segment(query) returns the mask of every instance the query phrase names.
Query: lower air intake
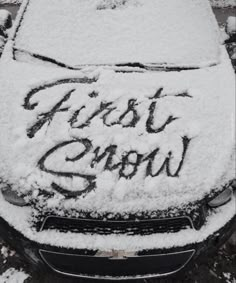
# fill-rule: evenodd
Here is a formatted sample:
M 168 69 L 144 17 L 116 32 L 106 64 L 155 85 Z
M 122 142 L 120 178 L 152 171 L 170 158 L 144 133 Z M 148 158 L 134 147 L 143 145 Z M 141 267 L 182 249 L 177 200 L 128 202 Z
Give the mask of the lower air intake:
M 107 279 L 127 279 L 140 278 L 157 277 L 174 274 L 182 269 L 191 259 L 195 252 L 194 250 L 191 250 L 174 253 L 160 254 L 148 256 L 136 256 L 119 259 L 113 258 L 94 256 L 87 256 L 75 254 L 58 253 L 44 250 L 40 250 L 41 257 L 48 266 L 53 270 L 61 274 L 80 277 Z

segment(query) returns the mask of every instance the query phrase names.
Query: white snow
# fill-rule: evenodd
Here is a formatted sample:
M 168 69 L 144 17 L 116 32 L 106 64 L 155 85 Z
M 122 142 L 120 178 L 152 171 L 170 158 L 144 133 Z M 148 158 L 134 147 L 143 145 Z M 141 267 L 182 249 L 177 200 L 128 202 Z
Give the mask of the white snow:
M 0 254 L 1 254 L 4 260 L 8 258 L 9 257 L 13 257 L 11 256 L 15 255 L 15 251 L 11 250 L 7 247 L 6 246 L 2 246 L 0 250 Z
M 96 176 L 96 188 L 83 198 L 63 201 L 63 196 L 56 197 L 54 202 L 50 201 L 50 206 L 57 210 L 67 207 L 85 210 L 124 212 L 128 211 L 166 209 L 172 206 L 180 207 L 184 204 L 200 200 L 214 189 L 219 189 L 229 180 L 234 178 L 234 156 L 235 78 L 232 67 L 224 49 L 222 49 L 222 63 L 216 66 L 199 70 L 172 72 L 117 73 L 111 70 L 103 68 L 78 72 L 57 68 L 52 68 L 10 61 L 4 53 L 0 75 L 1 80 L 0 91 L 1 106 L 0 117 L 1 128 L 4 133 L 0 141 L 1 152 L 0 177 L 22 193 L 28 193 L 41 188 L 52 191 L 51 184 L 56 183 L 67 191 L 82 191 L 88 183 L 76 173 Z M 157 172 L 171 150 L 170 170 L 173 175 L 180 164 L 183 151 L 182 136 L 187 136 L 190 141 L 179 177 L 168 177 L 165 169 L 156 177 L 146 176 L 147 160 L 140 163 L 136 175 L 129 179 L 119 178 L 120 165 L 113 171 L 104 170 L 106 157 L 92 168 L 91 163 L 95 156 L 95 148 L 100 147 L 100 155 L 110 145 L 117 145 L 116 153 L 112 158 L 112 164 L 120 163 L 123 153 L 134 150 L 145 157 L 159 147 L 159 151 L 153 163 L 153 173 Z M 129 99 L 136 99 L 137 106 L 135 106 L 140 118 L 135 127 L 123 127 L 119 125 L 107 126 L 103 124 L 102 113 L 91 120 L 90 125 L 81 129 L 77 128 L 99 107 L 101 102 L 111 102 L 110 108 L 117 108 L 107 118 L 107 123 L 114 122 L 126 110 Z M 56 79 L 82 77 L 89 74 L 90 78 L 97 78 L 97 82 L 90 84 L 69 83 L 56 86 L 38 92 L 29 101 L 30 105 L 38 102 L 36 109 L 28 110 L 22 106 L 28 92 L 33 88 Z M 86 138 L 91 141 L 92 147 L 86 155 L 74 162 L 66 161 L 66 156 L 72 159 L 84 150 L 84 146 L 79 142 L 68 144 L 49 156 L 43 163 L 46 169 L 61 172 L 71 172 L 73 177 L 57 176 L 40 168 L 37 164 L 47 151 L 63 142 Z M 45 122 L 43 127 L 35 132 L 31 138 L 27 136 L 27 132 L 37 121 L 37 116 L 52 109 L 71 89 L 76 89 L 61 107 L 69 110 L 56 113 L 49 124 Z M 146 126 L 150 104 L 157 101 L 157 107 L 154 118 L 154 128 L 161 127 L 170 116 L 180 118 L 173 121 L 160 133 L 147 133 Z M 163 87 L 163 98 L 151 99 L 159 88 Z M 84 107 L 72 125 L 68 122 L 77 110 Z M 176 94 L 188 92 L 191 97 L 175 97 Z M 97 98 L 88 95 L 94 91 L 98 93 Z M 38 198 L 37 193 L 31 196 Z
M 227 31 L 229 34 L 236 33 L 236 17 L 231 17 L 233 16 L 229 17 L 228 16 L 227 23 Z
M 0 8 L 0 27 L 4 27 L 6 22 L 6 20 L 10 14 L 7 10 L 1 10 Z
M 214 190 L 221 190 L 224 185 L 235 176 L 235 75 L 227 54 L 225 48 L 208 38 L 210 44 L 203 45 L 204 52 L 193 54 L 180 50 L 178 43 L 175 52 L 162 55 L 172 62 L 176 54 L 181 65 L 191 63 L 180 59 L 184 56 L 201 66 L 211 61 L 213 56 L 219 64 L 195 70 L 164 72 L 151 72 L 136 68 L 125 68 L 125 72 L 120 68 L 90 66 L 78 71 L 73 71 L 38 62 L 29 56 L 25 58 L 18 56 L 19 61 L 12 60 L 13 41 L 8 41 L 0 65 L 0 125 L 1 129 L 0 150 L 0 172 L 1 188 L 8 184 L 15 190 L 36 200 L 40 206 L 54 210 L 58 212 L 72 209 L 99 212 L 130 212 L 164 210 L 174 207 L 180 208 L 188 204 L 201 200 Z M 18 230 L 31 239 L 43 243 L 80 248 L 127 249 L 135 250 L 146 248 L 171 247 L 201 241 L 225 225 L 235 215 L 235 199 L 211 215 L 207 223 L 200 231 L 188 230 L 177 233 L 142 237 L 79 235 L 71 233 L 44 232 L 36 233 L 31 227 L 31 208 L 16 208 L 5 202 L 0 193 L 0 215 Z M 31 44 L 30 48 L 40 48 L 49 55 L 54 49 L 55 56 L 74 64 L 82 63 L 74 59 L 83 58 L 85 64 L 90 60 L 85 51 L 89 54 L 91 50 L 83 50 L 83 55 L 71 44 L 80 34 L 69 34 L 75 36 L 71 40 L 67 34 L 63 35 L 63 26 L 67 32 L 71 25 L 77 18 L 59 25 L 63 36 L 69 40 L 62 40 L 61 45 L 45 47 L 46 41 L 35 46 L 31 38 L 40 40 L 44 27 L 47 34 L 54 33 L 58 36 L 59 28 L 54 25 L 52 29 L 43 22 L 40 29 L 36 29 L 38 14 L 47 16 L 46 19 L 53 24 L 60 16 L 68 18 L 68 12 L 75 13 L 70 5 L 74 0 L 62 0 L 65 9 L 54 8 L 58 11 L 48 18 L 53 5 L 48 5 L 47 9 L 31 11 L 36 18 L 26 17 L 24 25 L 31 19 L 32 25 L 31 34 L 27 41 Z M 195 7 L 197 15 L 213 22 L 213 30 L 206 31 L 201 22 L 197 21 L 199 32 L 188 36 L 192 45 L 191 36 L 197 36 L 196 45 L 205 42 L 208 32 L 214 35 L 215 25 L 214 20 L 205 1 L 188 1 L 182 1 L 186 6 L 186 16 L 184 6 L 180 5 L 175 9 L 189 20 L 188 9 Z M 120 26 L 113 23 L 113 16 L 118 18 L 124 14 L 134 16 L 141 8 L 149 10 L 149 5 L 140 0 L 137 6 L 135 1 L 116 9 L 95 10 L 100 1 L 86 1 L 80 3 L 89 3 L 88 12 L 111 14 L 111 22 L 117 29 Z M 88 184 L 82 175 L 90 175 L 95 178 L 96 187 L 85 196 L 66 200 L 62 194 L 55 192 L 51 185 L 55 183 L 67 192 L 81 192 Z M 98 162 L 93 162 L 97 154 L 100 155 L 111 145 L 116 148 L 110 165 L 117 165 L 114 170 L 104 170 L 107 157 Z M 135 115 L 132 111 L 126 113 L 128 103 L 133 103 L 133 111 L 140 117 L 133 127 L 127 127 Z M 181 34 L 184 24 L 177 21 L 177 16 L 173 15 L 176 29 L 174 39 Z M 150 109 L 154 106 L 152 130 L 161 130 L 154 134 L 147 129 L 147 122 L 150 118 Z M 134 164 L 142 154 L 141 161 L 134 176 L 127 179 L 119 174 L 128 175 L 135 169 Z M 56 193 L 48 201 L 40 196 L 40 189 Z M 28 31 L 23 28 L 18 36 L 18 44 L 26 44 L 23 40 Z M 87 154 L 81 155 L 85 146 L 81 143 L 81 139 L 89 140 L 90 147 Z M 101 49 L 96 60 L 103 54 L 104 62 L 112 62 L 105 51 Z M 153 174 L 162 171 L 156 176 L 146 176 L 147 168 L 151 162 Z M 101 108 L 102 103 L 109 103 L 106 109 L 93 117 L 93 113 Z M 164 9 L 170 6 L 170 0 L 159 1 Z M 33 0 L 30 10 L 46 0 L 38 1 Z M 163 32 L 163 40 L 169 43 L 169 33 Z M 66 58 L 62 58 L 63 45 L 74 54 L 65 51 Z M 141 61 L 151 59 L 152 54 L 147 52 Z M 42 127 L 34 128 L 39 120 L 44 118 Z M 90 83 L 77 81 L 84 78 L 91 79 Z M 126 34 L 132 35 L 136 30 L 132 27 Z M 188 146 L 184 154 L 184 142 L 188 138 Z M 154 161 L 150 161 L 150 154 L 155 152 Z M 123 158 L 131 153 L 126 164 Z M 81 29 L 81 38 L 85 38 L 85 32 Z M 53 108 L 55 113 L 51 116 L 47 115 Z M 190 23 L 196 17 L 192 13 Z M 149 50 L 148 44 L 144 44 L 145 50 Z M 46 89 L 39 89 L 44 85 L 49 85 Z M 166 165 L 169 161 L 169 175 Z M 55 38 L 58 44 L 62 39 Z M 92 30 L 86 30 L 87 36 Z M 115 56 L 113 60 L 122 60 Z M 48 151 L 48 157 L 42 159 Z M 187 29 L 195 27 L 191 24 Z M 81 21 L 86 24 L 83 16 Z M 121 123 L 116 122 L 122 117 Z M 203 32 L 203 41 L 200 39 Z M 32 96 L 28 95 L 33 90 Z M 159 92 L 159 97 L 154 97 Z M 54 148 L 60 144 L 60 148 Z
M 25 281 L 29 276 L 25 272 L 16 270 L 17 269 L 11 268 L 9 269 L 1 275 L 0 276 L 0 283 L 24 283 Z
M 189 66 L 210 65 L 219 62 L 219 49 L 217 44 L 219 39 L 217 23 L 207 0 L 183 0 L 179 1 L 167 0 L 132 0 L 126 1 L 116 0 L 104 6 L 107 1 L 95 0 L 62 0 L 58 6 L 58 0 L 31 0 L 27 9 L 21 26 L 17 35 L 15 48 L 51 58 L 74 67 L 81 65 L 107 64 L 135 62 L 150 64 L 178 66 Z M 116 8 L 112 10 L 112 3 Z
M 0 194 L 0 200 L 1 204 L 0 209 L 0 217 L 2 217 L 12 225 L 20 232 L 31 240 L 43 244 L 54 245 L 52 246 L 80 249 L 85 249 L 107 251 L 115 250 L 136 251 L 141 251 L 147 249 L 157 249 L 177 247 L 181 247 L 190 244 L 202 242 L 222 228 L 229 221 L 235 216 L 236 204 L 236 200 L 235 195 L 229 203 L 215 210 L 209 216 L 204 226 L 199 231 L 192 229 L 188 229 L 175 233 L 162 233 L 145 236 L 135 235 L 137 236 L 117 235 L 113 234 L 109 235 L 105 235 L 73 233 L 69 232 L 65 233 L 61 233 L 56 230 L 37 232 L 31 226 L 32 211 L 29 207 L 21 208 L 11 205 L 3 200 L 1 193 Z M 9 213 L 10 210 L 13 213 Z M 15 217 L 16 214 L 19 217 Z

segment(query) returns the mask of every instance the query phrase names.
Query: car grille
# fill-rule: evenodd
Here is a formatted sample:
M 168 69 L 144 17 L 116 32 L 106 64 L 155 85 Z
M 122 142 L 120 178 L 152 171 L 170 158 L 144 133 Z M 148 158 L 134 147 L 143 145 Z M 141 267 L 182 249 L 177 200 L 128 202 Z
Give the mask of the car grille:
M 126 221 L 112 220 L 83 219 L 70 218 L 53 216 L 49 216 L 45 218 L 45 219 L 41 227 L 40 231 L 47 230 L 58 230 L 61 232 L 73 232 L 86 234 L 100 234 L 104 235 L 111 234 L 141 235 L 148 235 L 156 233 L 166 233 L 177 232 L 181 230 L 189 228 L 193 228 L 192 222 L 189 217 L 177 217 L 161 219 L 139 220 L 140 221 L 130 220 Z
M 84 256 L 77 254 L 62 253 L 45 250 L 40 250 L 39 252 L 44 262 L 53 270 L 61 274 L 82 277 L 101 279 L 138 279 L 150 277 L 159 277 L 173 274 L 183 269 L 193 256 L 195 252 L 194 250 L 188 250 L 175 253 L 170 253 L 141 256 L 134 256 L 122 258 L 114 258 L 94 256 Z

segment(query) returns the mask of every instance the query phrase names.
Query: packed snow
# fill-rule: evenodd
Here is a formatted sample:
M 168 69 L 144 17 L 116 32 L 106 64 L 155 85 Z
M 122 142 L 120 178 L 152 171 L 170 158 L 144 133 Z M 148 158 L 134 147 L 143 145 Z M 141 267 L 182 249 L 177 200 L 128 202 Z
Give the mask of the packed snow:
M 229 17 L 228 16 L 227 23 L 227 32 L 230 34 L 236 33 L 236 17 L 231 17 L 233 16 Z
M 24 283 L 25 281 L 29 276 L 25 272 L 16 270 L 17 269 L 11 268 L 9 269 L 1 275 L 0 276 L 0 283 Z
M 235 79 L 232 67 L 224 49 L 220 50 L 220 44 L 214 43 L 218 47 L 211 48 L 211 44 L 202 46 L 205 56 L 215 49 L 222 54 L 215 59 L 222 63 L 208 68 L 175 72 L 146 72 L 138 68 L 123 68 L 88 67 L 80 71 L 71 71 L 64 68 L 48 68 L 34 61 L 30 56 L 15 55 L 20 62 L 11 60 L 12 47 L 18 49 L 20 44 L 32 43 L 31 38 L 37 39 L 42 31 L 58 21 L 58 14 L 68 20 L 52 30 L 56 34 L 73 26 L 74 20 L 66 17 L 73 3 L 77 13 L 77 0 L 62 0 L 65 9 L 61 9 L 53 16 L 48 17 L 55 1 L 51 1 L 47 9 L 41 9 L 47 20 L 38 30 L 38 5 L 44 1 L 33 0 L 28 8 L 25 0 L 26 13 L 23 26 L 16 38 L 16 43 L 9 41 L 2 62 L 3 66 L 0 70 L 0 96 L 1 102 L 0 121 L 4 135 L 0 141 L 0 154 L 1 160 L 0 169 L 1 187 L 8 185 L 26 195 L 38 200 L 42 197 L 40 204 L 55 210 L 65 210 L 70 209 L 103 212 L 126 212 L 162 210 L 198 201 L 215 189 L 220 190 L 225 183 L 234 178 L 234 147 Z M 197 8 L 194 14 L 212 21 L 209 28 L 204 27 L 204 31 L 199 27 L 204 39 L 209 31 L 214 31 L 216 26 L 205 0 L 184 1 L 186 8 L 177 5 L 174 20 L 188 12 L 190 8 Z M 113 11 L 109 5 L 105 11 L 108 17 L 121 17 L 126 12 L 134 19 L 140 6 L 132 2 Z M 77 49 L 71 49 L 71 41 L 64 40 L 64 44 L 58 45 L 54 56 L 63 56 L 61 45 L 71 52 L 64 52 L 70 61 L 78 56 Z M 89 14 L 103 13 L 103 10 L 96 10 L 97 5 L 107 1 L 81 1 L 81 10 Z M 157 0 L 152 3 L 160 3 L 161 9 L 173 11 L 169 1 Z M 26 25 L 34 35 L 24 42 L 23 38 L 27 34 Z M 139 0 L 142 9 L 150 12 L 150 5 Z M 85 34 L 91 40 L 89 30 L 78 35 L 86 41 Z M 40 195 L 51 192 L 55 195 L 48 200 Z M 162 31 L 163 42 L 168 42 L 169 34 Z M 100 50 L 105 62 L 109 61 L 107 53 Z M 143 60 L 148 61 L 149 53 L 142 52 Z M 50 50 L 50 43 L 47 48 L 41 45 L 42 53 Z M 176 42 L 179 36 L 179 28 L 175 34 Z M 88 59 L 84 51 L 83 64 Z M 106 35 L 106 29 L 100 34 L 102 38 Z M 83 16 L 80 23 L 86 24 Z M 191 14 L 190 26 L 194 22 Z M 113 29 L 120 27 L 113 23 Z M 227 85 L 222 78 L 227 77 Z M 98 14 L 96 22 L 101 20 Z M 31 27 L 26 23 L 32 21 Z M 43 42 L 41 35 L 39 39 Z
M 82 1 L 72 0 L 62 0 L 58 6 L 58 0 L 31 0 L 28 5 L 22 22 L 17 34 L 15 48 L 27 52 L 46 57 L 75 68 L 84 65 L 137 63 L 156 65 L 194 67 L 218 63 L 219 56 L 218 39 L 219 41 L 218 27 L 210 6 L 207 0 L 184 0 L 180 1 L 166 0 L 154 0 L 150 1 L 140 0 L 115 1 L 91 0 Z

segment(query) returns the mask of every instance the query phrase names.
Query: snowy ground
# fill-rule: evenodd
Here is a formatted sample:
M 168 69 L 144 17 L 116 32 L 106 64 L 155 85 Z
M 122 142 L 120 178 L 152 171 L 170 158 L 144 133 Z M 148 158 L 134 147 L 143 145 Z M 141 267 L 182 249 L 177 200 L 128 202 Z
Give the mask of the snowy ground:
M 18 255 L 1 241 L 1 238 L 0 240 L 0 283 L 21 283 L 25 282 L 28 277 L 29 279 L 29 275 L 22 269 L 25 268 L 25 264 L 21 261 Z

